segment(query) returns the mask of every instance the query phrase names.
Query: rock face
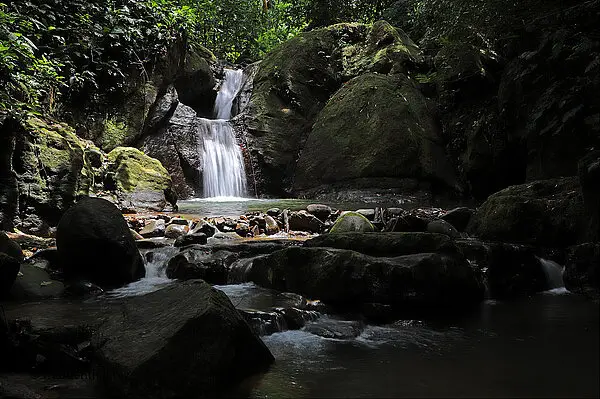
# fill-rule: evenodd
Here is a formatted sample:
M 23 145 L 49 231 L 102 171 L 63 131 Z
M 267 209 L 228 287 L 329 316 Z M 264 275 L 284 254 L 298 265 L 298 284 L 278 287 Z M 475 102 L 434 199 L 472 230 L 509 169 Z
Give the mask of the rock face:
M 212 288 L 203 281 L 191 281 L 167 287 L 160 291 L 148 295 L 127 300 L 119 307 L 122 311 L 102 326 L 93 340 L 95 351 L 95 372 L 101 387 L 112 395 L 134 398 L 197 397 L 225 394 L 243 379 L 266 369 L 274 361 L 273 356 L 238 313 L 225 294 Z
M 387 258 L 372 257 L 348 250 L 324 248 L 288 248 L 254 260 L 249 276 L 257 284 L 283 291 L 295 292 L 311 298 L 318 298 L 326 303 L 346 308 L 360 306 L 367 303 L 378 303 L 392 305 L 396 310 L 410 314 L 420 314 L 462 307 L 477 303 L 483 299 L 483 285 L 477 274 L 461 255 L 425 253 Z
M 581 191 L 577 178 L 564 178 L 538 181 L 516 186 L 512 186 L 490 196 L 481 206 L 470 221 L 468 229 L 468 233 L 485 239 L 553 247 L 564 247 L 574 244 L 585 235 L 586 220 Z
M 404 34 L 383 21 L 379 21 L 371 26 L 359 24 L 340 24 L 303 33 L 284 43 L 269 54 L 260 64 L 254 80 L 254 88 L 245 116 L 236 122 L 245 132 L 256 175 L 258 194 L 265 193 L 282 196 L 291 193 L 298 154 L 305 144 L 317 115 L 344 81 L 364 73 L 377 72 L 382 74 L 404 72 L 407 65 L 420 60 L 420 54 L 416 46 Z
M 328 185 L 347 184 L 368 179 L 370 188 L 381 184 L 383 189 L 403 184 L 396 180 L 413 179 L 422 182 L 433 182 L 452 188 L 458 185 L 452 167 L 446 157 L 443 142 L 440 138 L 432 111 L 428 106 L 425 98 L 411 81 L 402 75 L 389 76 L 378 74 L 365 74 L 351 80 L 332 96 L 318 116 L 304 146 L 298 161 L 294 191 L 302 192 Z
M 117 147 L 108 154 L 108 159 L 112 162 L 107 172 L 114 175 L 116 186 L 120 193 L 120 201 L 136 209 L 156 211 L 171 210 L 176 207 L 177 197 L 172 188 L 172 183 L 169 174 L 159 161 L 148 156 L 135 148 L 125 147 Z
M 566 288 L 570 291 L 585 295 L 597 301 L 600 300 L 600 244 L 596 243 L 588 243 L 579 245 L 569 248 L 568 254 L 563 276 Z
M 591 242 L 600 241 L 600 151 L 593 151 L 580 160 L 578 168 L 580 182 L 582 189 L 586 211 L 589 217 L 589 230 L 588 237 Z
M 173 182 L 173 189 L 179 198 L 185 198 L 202 195 L 202 182 L 201 173 L 203 161 L 201 157 L 202 151 L 201 145 L 202 141 L 199 135 L 199 123 L 196 112 L 189 106 L 179 103 L 174 112 L 167 122 L 156 131 L 144 137 L 139 144 L 142 151 L 148 155 L 159 160 L 169 172 Z
M 368 219 L 362 215 L 356 212 L 347 212 L 340 215 L 330 230 L 330 234 L 344 233 L 355 232 L 371 232 L 375 231 L 374 226 L 370 223 Z
M 84 277 L 103 287 L 116 287 L 137 280 L 145 275 L 143 259 L 137 249 L 135 242 L 123 217 L 116 207 L 108 201 L 96 198 L 87 198 L 82 200 L 68 210 L 63 216 L 57 228 L 57 246 L 63 269 L 68 276 Z

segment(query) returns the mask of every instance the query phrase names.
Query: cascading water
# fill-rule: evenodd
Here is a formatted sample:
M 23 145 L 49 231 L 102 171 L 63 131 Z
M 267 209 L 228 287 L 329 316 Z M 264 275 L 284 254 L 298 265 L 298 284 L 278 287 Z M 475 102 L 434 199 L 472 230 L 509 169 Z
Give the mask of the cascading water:
M 204 197 L 208 198 L 215 197 L 243 197 L 246 193 L 246 178 L 242 153 L 235 137 L 233 129 L 229 121 L 231 115 L 232 105 L 243 84 L 243 70 L 226 70 L 224 80 L 216 98 L 214 111 L 218 119 L 214 120 L 201 118 L 200 132 L 203 142 L 203 181 Z
M 538 260 L 546 276 L 546 280 L 549 292 L 554 293 L 568 293 L 564 285 L 563 276 L 563 268 L 557 262 L 537 257 Z

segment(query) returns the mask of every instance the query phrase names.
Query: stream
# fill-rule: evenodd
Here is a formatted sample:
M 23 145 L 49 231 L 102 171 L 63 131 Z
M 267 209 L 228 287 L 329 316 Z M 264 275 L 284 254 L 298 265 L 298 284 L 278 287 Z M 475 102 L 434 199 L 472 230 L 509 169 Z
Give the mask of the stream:
M 263 331 L 277 331 L 261 337 L 276 358 L 276 362 L 255 386 L 250 396 L 254 398 L 308 397 L 430 397 L 434 396 L 495 397 L 599 397 L 599 314 L 597 305 L 570 293 L 561 286 L 528 298 L 505 302 L 486 300 L 477 310 L 462 318 L 432 321 L 403 320 L 387 325 L 364 325 L 357 317 L 318 313 L 301 330 L 285 330 L 285 325 L 266 326 Z M 297 306 L 299 295 L 265 289 L 249 283 L 214 286 L 226 294 L 238 309 L 268 312 L 277 307 Z M 164 265 L 174 248 L 164 248 L 155 252 L 147 264 L 148 276 L 142 280 L 106 294 L 113 297 L 145 294 L 175 282 L 164 277 Z

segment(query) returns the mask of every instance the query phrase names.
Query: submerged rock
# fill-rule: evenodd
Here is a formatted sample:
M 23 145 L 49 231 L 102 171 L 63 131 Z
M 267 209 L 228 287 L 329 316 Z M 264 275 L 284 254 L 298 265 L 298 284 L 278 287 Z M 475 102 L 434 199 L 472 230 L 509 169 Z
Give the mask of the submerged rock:
M 108 201 L 96 198 L 87 198 L 82 200 L 68 210 L 63 216 L 58 226 L 57 233 L 57 245 L 62 267 L 67 276 L 84 278 L 103 287 L 117 287 L 144 277 L 145 271 L 143 260 L 138 250 L 125 220 L 117 208 Z
M 344 308 L 353 307 L 360 307 L 363 303 L 374 302 L 393 305 L 396 311 L 412 314 L 434 313 L 445 310 L 456 310 L 477 303 L 483 299 L 484 288 L 478 273 L 474 271 L 461 254 L 445 254 L 425 253 L 386 258 L 371 257 L 354 251 L 324 248 L 287 248 L 262 258 L 255 259 L 249 275 L 250 279 L 259 285 L 283 291 L 295 292 L 311 298 L 317 298 L 328 304 Z
M 126 300 L 118 307 L 119 311 L 103 324 L 94 338 L 95 359 L 94 372 L 103 391 L 120 397 L 139 398 L 198 397 L 227 394 L 244 378 L 265 370 L 275 360 L 270 352 L 239 314 L 225 294 L 199 280 L 169 286 L 151 294 Z
M 328 233 L 333 234 L 355 232 L 371 232 L 376 231 L 374 227 L 368 219 L 364 216 L 356 212 L 346 212 L 339 216 Z

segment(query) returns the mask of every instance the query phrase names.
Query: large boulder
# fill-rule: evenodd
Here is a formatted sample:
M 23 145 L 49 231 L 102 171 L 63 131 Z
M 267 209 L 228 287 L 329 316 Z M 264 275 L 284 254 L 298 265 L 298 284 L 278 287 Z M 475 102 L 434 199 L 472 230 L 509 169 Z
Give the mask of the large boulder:
M 457 249 L 448 236 L 440 234 L 424 233 L 419 232 L 409 233 L 383 232 L 374 233 L 346 232 L 348 233 L 329 234 L 321 235 L 304 242 L 304 247 L 326 247 L 351 250 L 372 256 L 390 257 L 421 253 L 444 252 L 457 252 Z
M 434 313 L 444 310 L 455 310 L 477 303 L 483 299 L 483 284 L 478 275 L 460 254 L 446 254 L 424 253 L 393 257 L 372 257 L 348 250 L 321 248 L 292 247 L 274 253 L 265 257 L 255 259 L 249 274 L 250 279 L 259 285 L 283 291 L 295 292 L 310 298 L 317 298 L 326 303 L 345 308 L 359 307 L 370 302 L 393 306 L 396 310 L 410 314 Z
M 200 112 L 202 116 L 208 117 L 212 117 L 212 109 L 217 93 L 214 89 L 216 82 L 211 69 L 211 64 L 215 63 L 216 57 L 206 48 L 194 42 L 186 53 L 182 67 L 174 83 L 174 85 L 179 95 L 180 101 Z
M 471 234 L 487 240 L 492 240 L 552 247 L 564 247 L 574 244 L 585 235 L 586 221 L 581 190 L 577 177 L 545 180 L 509 187 L 490 196 L 477 210 L 470 222 L 467 231 Z
M 117 208 L 106 200 L 95 198 L 85 198 L 69 209 L 63 216 L 57 228 L 57 244 L 59 255 L 63 269 L 66 275 L 72 277 L 84 277 L 97 284 L 104 287 L 110 287 L 119 286 L 136 280 L 145 276 L 144 263 L 125 220 Z
M 485 242 L 469 239 L 455 241 L 458 247 L 471 264 L 483 273 L 486 278 L 489 298 L 504 299 L 528 296 L 549 289 L 549 283 L 536 248 L 531 246 L 492 242 Z
M 345 23 L 301 33 L 270 52 L 260 64 L 255 76 L 253 92 L 244 117 L 237 120 L 236 124 L 246 131 L 249 154 L 255 167 L 255 178 L 258 194 L 286 195 L 291 192 L 298 154 L 303 147 L 317 115 L 344 81 L 366 72 L 403 72 L 406 64 L 415 63 L 420 56 L 416 47 L 407 36 L 393 28 L 387 22 L 381 21 L 371 26 L 352 23 Z
M 171 210 L 176 207 L 177 197 L 172 188 L 172 183 L 169 174 L 159 161 L 146 155 L 138 149 L 127 147 L 117 147 L 108 154 L 108 158 L 111 163 L 107 172 L 113 174 L 120 202 L 127 206 L 138 209 L 157 211 Z
M 345 188 L 354 186 L 361 187 L 367 180 L 370 187 L 389 188 L 415 181 L 423 183 L 426 187 L 431 184 L 453 189 L 459 188 L 451 165 L 448 161 L 432 110 L 423 96 L 412 81 L 403 75 L 386 75 L 369 73 L 350 80 L 336 93 L 329 100 L 316 119 L 298 160 L 294 190 L 301 193 L 310 190 L 318 190 L 332 184 Z
M 330 234 L 346 233 L 353 232 L 371 232 L 376 231 L 374 227 L 368 219 L 364 216 L 356 212 L 346 212 L 340 215 L 330 230 Z
M 242 318 L 225 294 L 212 288 L 204 281 L 191 281 L 167 287 L 145 296 L 132 298 L 120 303 L 118 314 L 113 315 L 99 330 L 92 341 L 95 351 L 95 374 L 103 391 L 120 397 L 139 398 L 199 397 L 229 394 L 242 379 L 265 370 L 274 360 L 270 352 Z

